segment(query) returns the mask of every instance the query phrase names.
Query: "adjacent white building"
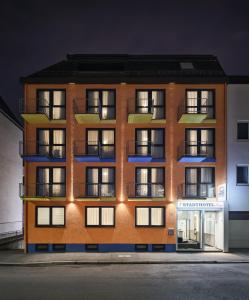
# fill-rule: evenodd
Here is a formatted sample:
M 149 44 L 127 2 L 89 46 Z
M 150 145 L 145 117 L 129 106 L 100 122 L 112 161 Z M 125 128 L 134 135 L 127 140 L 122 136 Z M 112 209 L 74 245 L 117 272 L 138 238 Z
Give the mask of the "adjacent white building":
M 14 115 L 10 110 L 5 102 L 4 102 L 0 96 L 0 171 L 0 237 L 7 232 L 13 232 L 22 230 L 23 219 L 22 202 L 19 197 L 19 183 L 22 182 L 22 160 L 19 154 L 19 141 L 22 140 L 23 134 L 21 125 Z
M 230 76 L 228 81 L 227 94 L 227 160 L 227 197 L 229 208 L 229 248 L 249 248 L 249 76 Z

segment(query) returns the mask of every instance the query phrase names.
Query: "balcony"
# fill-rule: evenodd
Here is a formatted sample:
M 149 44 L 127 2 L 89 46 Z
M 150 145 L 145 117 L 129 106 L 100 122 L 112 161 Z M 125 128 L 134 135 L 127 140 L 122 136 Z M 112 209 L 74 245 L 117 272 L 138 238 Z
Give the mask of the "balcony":
M 24 185 L 21 182 L 19 185 L 19 192 L 20 198 L 26 201 L 42 201 L 57 200 L 61 200 L 65 201 L 66 199 L 66 185 L 63 183 L 57 183 L 53 184 L 45 183 L 38 183 L 34 184 Z
M 34 124 L 65 124 L 66 122 L 65 112 L 65 108 L 60 108 L 61 109 L 63 110 L 59 111 L 59 109 L 58 111 L 59 107 L 50 107 L 48 103 L 44 106 L 40 108 L 37 104 L 37 99 L 27 99 L 28 104 L 24 102 L 24 99 L 21 99 L 20 104 L 20 113 L 22 117 L 27 123 Z
M 147 123 L 153 123 L 166 124 L 165 114 L 164 109 L 165 111 L 165 107 L 161 108 L 159 113 L 159 108 L 150 106 L 141 106 L 137 108 L 135 106 L 135 102 L 132 98 L 133 101 L 128 102 L 128 123 L 138 124 Z
M 81 98 L 75 98 L 74 101 L 74 112 L 75 118 L 78 124 L 90 124 L 98 123 L 111 124 L 115 124 L 117 120 L 110 117 L 112 116 L 108 116 L 108 109 L 107 107 L 95 106 L 88 109 L 87 109 L 86 105 L 87 99 Z
M 129 162 L 163 162 L 165 161 L 164 154 L 164 146 L 161 144 L 156 144 L 151 142 L 133 141 L 128 141 L 127 146 L 128 163 Z
M 66 160 L 65 145 L 56 145 L 56 146 L 40 144 L 36 141 L 26 141 L 24 145 L 22 141 L 20 141 L 19 144 L 19 153 L 23 160 L 27 162 L 65 162 Z
M 159 183 L 133 183 L 128 183 L 127 187 L 128 201 L 164 201 L 165 199 L 165 189 L 163 184 Z
M 215 190 L 215 184 L 213 183 L 197 183 L 199 184 L 193 183 L 186 183 L 188 184 L 183 184 L 179 186 L 178 191 L 178 199 L 202 199 L 215 198 L 216 195 Z
M 114 201 L 116 200 L 115 191 L 115 184 L 113 183 L 78 183 L 75 187 L 75 191 L 74 195 L 76 200 L 81 201 Z
M 189 106 L 184 105 L 180 105 L 178 109 L 178 123 L 216 123 L 216 121 L 213 117 L 213 110 L 214 110 L 213 106 L 199 106 L 201 107 L 195 106 Z
M 115 146 L 113 145 L 104 145 L 97 142 L 79 141 L 75 141 L 74 146 L 74 157 L 76 161 L 81 162 L 115 162 Z
M 187 163 L 196 162 L 216 162 L 214 150 L 214 145 L 212 144 L 207 144 L 206 141 L 200 142 L 196 142 L 184 141 L 178 148 L 178 162 L 183 162 Z

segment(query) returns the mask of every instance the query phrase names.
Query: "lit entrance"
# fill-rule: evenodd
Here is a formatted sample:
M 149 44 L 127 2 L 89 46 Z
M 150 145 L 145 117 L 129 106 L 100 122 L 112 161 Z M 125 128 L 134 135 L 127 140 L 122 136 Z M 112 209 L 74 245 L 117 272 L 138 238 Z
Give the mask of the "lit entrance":
M 223 205 L 219 203 L 212 206 L 213 203 L 209 202 L 202 203 L 198 206 L 198 202 L 185 202 L 178 203 L 177 210 L 177 250 L 200 251 L 222 251 L 224 247 L 224 214 Z M 193 206 L 193 209 L 189 208 Z

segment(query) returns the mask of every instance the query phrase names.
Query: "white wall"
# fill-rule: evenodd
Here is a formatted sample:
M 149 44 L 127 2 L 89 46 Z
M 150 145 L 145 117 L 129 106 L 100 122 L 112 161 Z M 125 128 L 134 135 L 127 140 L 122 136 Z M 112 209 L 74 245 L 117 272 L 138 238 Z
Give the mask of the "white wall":
M 249 141 L 237 141 L 237 121 L 245 120 L 249 120 L 249 84 L 229 84 L 227 92 L 227 160 L 227 198 L 229 207 L 229 211 L 249 211 L 249 186 L 236 186 L 236 166 L 239 164 L 249 164 Z M 249 235 L 249 227 L 248 225 L 249 221 L 245 220 L 230 220 L 229 225 L 229 235 L 230 247 L 249 247 L 249 240 L 245 241 Z
M 18 230 L 22 229 L 22 202 L 19 197 L 19 182 L 22 182 L 22 160 L 19 155 L 19 141 L 22 140 L 22 131 L 14 124 L 4 115 L 0 111 L 0 234 L 4 232 Z

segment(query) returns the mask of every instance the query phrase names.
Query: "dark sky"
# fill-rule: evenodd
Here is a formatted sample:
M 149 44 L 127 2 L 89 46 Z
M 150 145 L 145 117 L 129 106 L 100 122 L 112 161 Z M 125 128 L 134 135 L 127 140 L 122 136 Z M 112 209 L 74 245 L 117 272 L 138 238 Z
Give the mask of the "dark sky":
M 17 115 L 19 99 L 22 95 L 22 88 L 19 82 L 19 78 L 64 59 L 67 53 L 118 53 L 141 54 L 212 54 L 217 55 L 225 71 L 229 74 L 249 74 L 249 0 L 244 1 L 240 0 L 166 0 L 162 1 L 154 0 L 149 1 L 123 0 L 110 1 L 106 0 L 76 1 L 39 0 L 27 1 L 23 0 L 13 1 L 2 0 L 0 4 L 0 93 Z

